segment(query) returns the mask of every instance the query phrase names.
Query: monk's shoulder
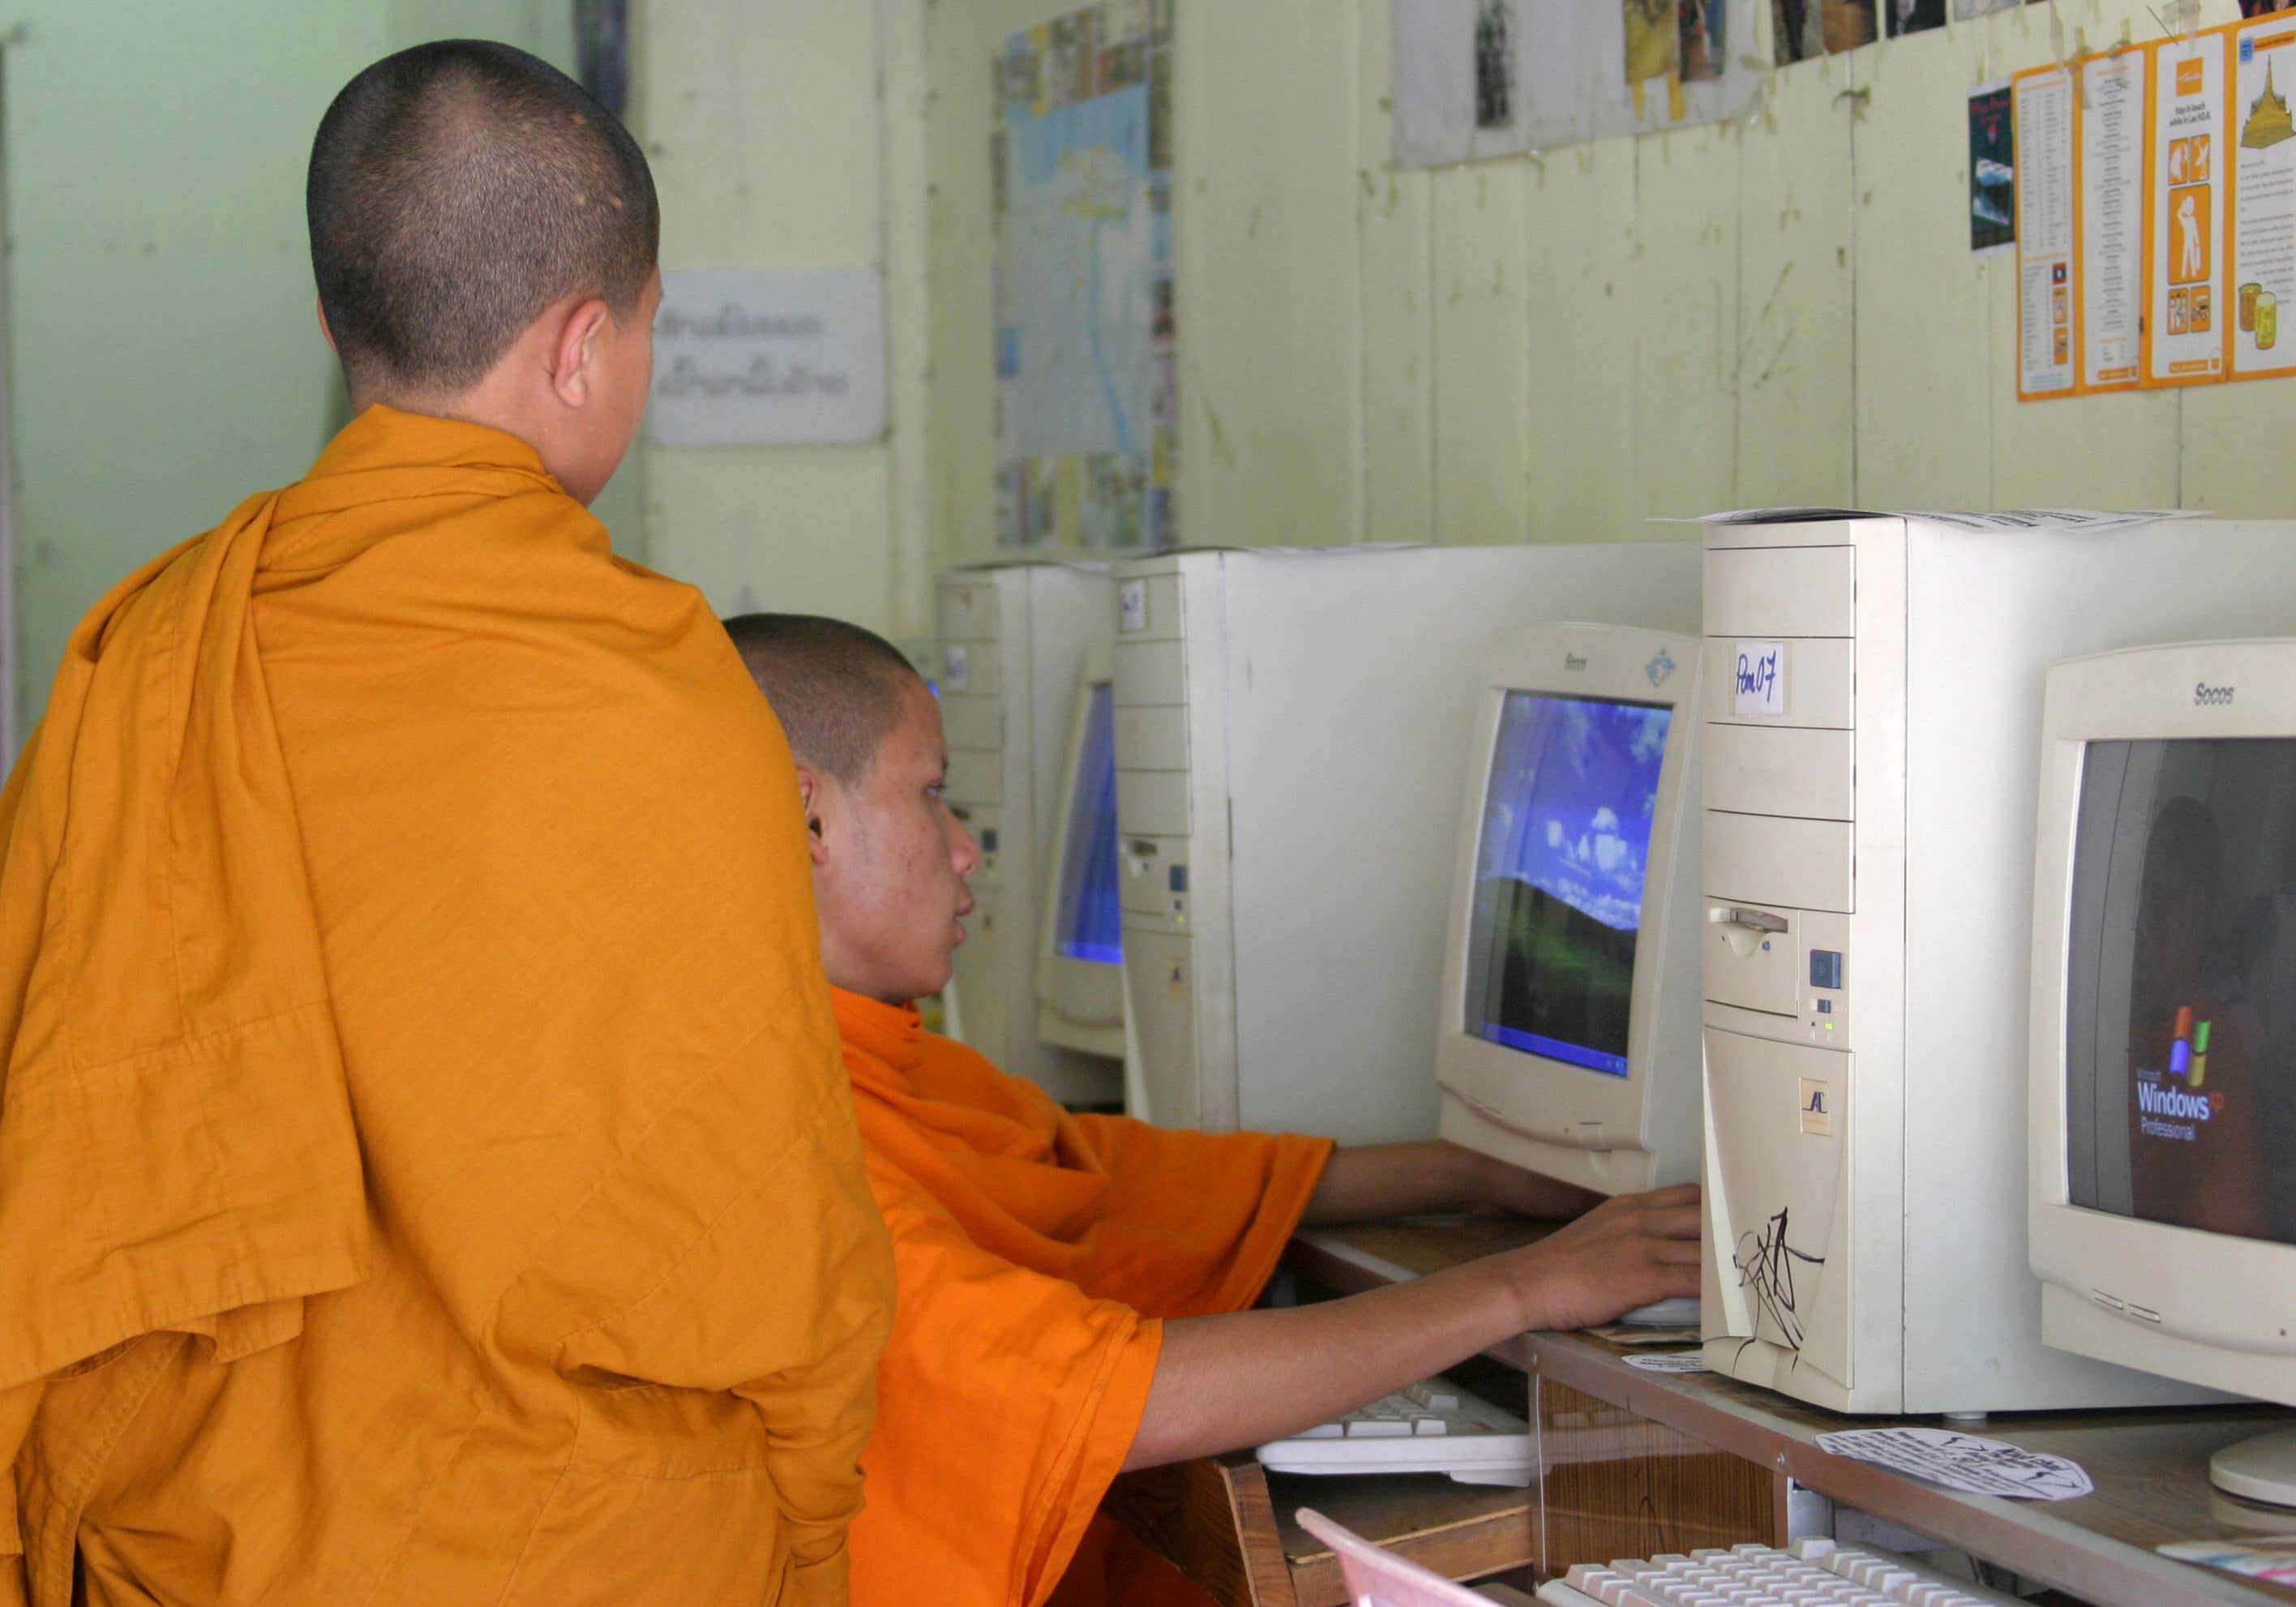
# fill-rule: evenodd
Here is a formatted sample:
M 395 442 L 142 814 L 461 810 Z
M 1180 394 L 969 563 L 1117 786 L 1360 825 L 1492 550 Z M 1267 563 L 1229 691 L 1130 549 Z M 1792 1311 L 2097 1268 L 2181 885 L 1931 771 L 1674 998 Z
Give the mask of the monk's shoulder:
M 1056 1111 L 1058 1107 L 1037 1083 L 1004 1071 L 972 1045 L 926 1030 L 919 1035 L 923 1054 L 914 1078 L 921 1091 L 929 1091 L 936 1097 L 980 1105 L 1004 1115 L 1017 1106 L 1031 1110 Z

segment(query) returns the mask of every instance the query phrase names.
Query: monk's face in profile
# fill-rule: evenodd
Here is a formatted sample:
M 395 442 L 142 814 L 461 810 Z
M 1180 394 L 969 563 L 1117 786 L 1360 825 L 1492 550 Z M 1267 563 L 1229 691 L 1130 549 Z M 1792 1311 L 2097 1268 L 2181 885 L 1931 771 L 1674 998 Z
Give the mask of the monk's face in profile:
M 964 882 L 979 865 L 979 849 L 942 799 L 947 755 L 938 701 L 922 682 L 912 677 L 899 685 L 899 716 L 857 779 L 849 783 L 800 767 L 800 781 L 813 828 L 812 849 L 824 969 L 832 985 L 885 1002 L 903 1004 L 939 990 L 951 978 L 954 949 L 965 938 L 962 919 L 974 906 Z

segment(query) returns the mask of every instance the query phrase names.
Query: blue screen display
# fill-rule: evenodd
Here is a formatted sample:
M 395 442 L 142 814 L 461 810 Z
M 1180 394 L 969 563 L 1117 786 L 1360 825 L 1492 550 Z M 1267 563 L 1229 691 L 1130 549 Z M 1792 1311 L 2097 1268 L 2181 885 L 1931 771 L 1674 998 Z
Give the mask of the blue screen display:
M 1663 707 L 1509 691 L 1504 699 L 1481 822 L 1466 975 L 1465 1030 L 1487 1041 L 1607 1074 L 1625 1077 L 1635 957 L 1654 813 L 1672 709 Z
M 1102 964 L 1119 965 L 1122 959 L 1112 685 L 1095 685 L 1071 792 L 1063 863 L 1058 885 L 1059 912 L 1054 947 L 1062 956 Z

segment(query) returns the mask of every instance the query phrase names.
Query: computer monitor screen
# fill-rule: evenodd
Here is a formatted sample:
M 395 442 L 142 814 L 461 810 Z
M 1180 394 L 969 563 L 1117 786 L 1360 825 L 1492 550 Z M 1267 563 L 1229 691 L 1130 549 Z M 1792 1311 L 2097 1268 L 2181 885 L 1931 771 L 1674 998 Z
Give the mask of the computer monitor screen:
M 1602 1073 L 1626 1077 L 1636 955 L 1652 824 L 1672 709 L 1665 706 L 1513 691 L 1503 699 L 1481 820 L 1465 980 L 1465 1031 L 1473 1037 Z
M 2296 1190 L 2273 1160 L 2296 1143 L 2296 738 L 2090 741 L 2083 756 L 2072 863 L 2065 988 L 2065 1113 L 2070 1203 L 2139 1220 L 2231 1235 L 2296 1243 Z
M 1114 741 L 1114 692 L 1111 683 L 1094 684 L 1073 783 L 1057 896 L 1056 952 L 1066 958 L 1113 966 L 1122 962 L 1121 912 L 1118 858 L 1117 776 Z

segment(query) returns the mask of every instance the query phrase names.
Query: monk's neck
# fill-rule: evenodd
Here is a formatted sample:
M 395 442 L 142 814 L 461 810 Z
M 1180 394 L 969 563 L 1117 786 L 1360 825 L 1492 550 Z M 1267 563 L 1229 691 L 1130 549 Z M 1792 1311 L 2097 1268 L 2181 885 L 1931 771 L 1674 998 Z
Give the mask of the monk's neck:
M 378 405 L 402 413 L 462 422 L 494 430 L 524 441 L 539 454 L 543 451 L 531 421 L 521 416 L 524 410 L 488 403 L 488 399 L 475 392 L 453 393 L 376 387 L 353 389 L 350 398 L 355 416 Z

